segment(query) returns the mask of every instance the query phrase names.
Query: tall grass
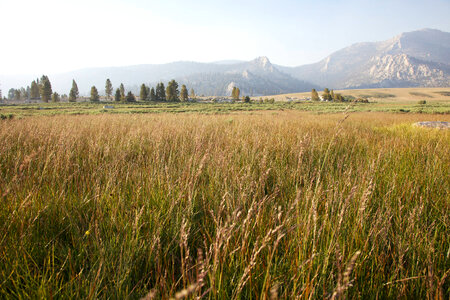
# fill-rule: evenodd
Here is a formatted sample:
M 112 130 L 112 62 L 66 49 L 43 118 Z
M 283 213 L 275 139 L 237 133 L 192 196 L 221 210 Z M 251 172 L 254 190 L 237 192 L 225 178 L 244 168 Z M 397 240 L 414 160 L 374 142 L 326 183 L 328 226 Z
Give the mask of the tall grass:
M 280 112 L 255 115 L 147 115 L 53 116 L 1 121 L 0 126 L 0 294 L 2 298 L 184 298 L 203 297 L 211 299 L 296 298 L 409 298 L 448 299 L 450 292 L 448 277 L 450 272 L 449 199 L 450 134 L 446 131 L 417 128 L 406 125 L 421 116 L 378 114 L 352 114 L 345 121 L 343 115 L 316 115 L 294 112 Z

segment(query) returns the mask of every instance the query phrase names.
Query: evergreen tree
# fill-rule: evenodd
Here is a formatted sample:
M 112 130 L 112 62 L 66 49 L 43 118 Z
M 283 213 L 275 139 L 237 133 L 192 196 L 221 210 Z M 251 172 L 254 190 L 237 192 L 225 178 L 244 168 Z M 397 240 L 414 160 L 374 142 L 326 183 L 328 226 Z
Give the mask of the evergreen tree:
M 332 101 L 336 100 L 336 97 L 334 93 L 334 90 L 331 90 L 330 94 L 331 100 L 334 100 Z
M 113 90 L 112 84 L 109 78 L 106 80 L 105 87 L 105 94 L 108 100 L 110 99 L 112 94 Z
M 13 88 L 11 88 L 10 90 L 9 88 L 8 94 L 8 98 L 9 100 L 13 100 L 15 95 L 15 91 L 17 91 Z
M 166 97 L 167 101 L 171 101 L 171 102 L 175 101 L 179 101 L 179 95 L 178 84 L 175 80 L 171 80 L 168 84 L 167 88 L 166 89 Z
M 148 94 L 148 89 L 145 84 L 142 84 L 140 90 L 140 100 L 143 101 L 147 100 Z
M 41 78 L 40 83 L 40 93 L 42 101 L 47 102 L 51 99 L 52 91 L 51 82 L 50 84 L 49 78 L 45 75 L 44 74 Z
M 24 100 L 28 99 L 28 95 L 27 91 L 23 86 L 20 90 L 20 99 L 22 100 Z
M 31 84 L 30 93 L 30 99 L 38 99 L 40 97 L 39 88 L 37 82 L 33 80 Z
M 126 101 L 129 102 L 135 102 L 136 100 L 136 99 L 134 95 L 131 91 L 129 91 L 126 97 Z
M 19 89 L 15 89 L 14 91 L 14 95 L 13 99 L 17 101 L 18 100 L 20 100 L 20 91 Z
M 123 83 L 121 83 L 120 86 L 120 91 L 121 101 L 125 101 L 125 89 Z
M 97 88 L 94 86 L 91 87 L 90 100 L 94 102 L 98 102 L 99 100 L 99 96 Z
M 191 88 L 190 93 L 190 97 L 191 99 L 195 99 L 196 97 L 195 93 L 193 88 Z
M 119 88 L 117 88 L 115 94 L 115 101 L 121 101 L 121 93 Z
M 188 92 L 186 87 L 187 86 L 183 84 L 180 92 L 180 100 L 183 101 L 187 101 L 188 99 Z
M 56 92 L 54 92 L 51 97 L 52 102 L 60 102 L 60 97 L 58 93 Z
M 72 87 L 69 93 L 69 102 L 76 102 L 76 101 L 79 96 L 79 92 L 78 87 L 74 79 L 73 79 L 72 83 Z
M 149 100 L 152 101 L 156 101 L 156 98 L 155 89 L 152 87 L 150 90 L 149 96 Z
M 322 98 L 325 100 L 332 100 L 330 92 L 328 88 L 325 88 L 323 93 Z
M 156 92 L 156 100 L 159 101 L 165 101 L 166 99 L 166 93 L 164 84 L 162 82 L 158 84 L 157 83 L 155 94 Z
M 314 89 L 312 89 L 311 93 L 311 97 L 312 101 L 319 101 L 320 99 L 318 94 L 316 90 Z

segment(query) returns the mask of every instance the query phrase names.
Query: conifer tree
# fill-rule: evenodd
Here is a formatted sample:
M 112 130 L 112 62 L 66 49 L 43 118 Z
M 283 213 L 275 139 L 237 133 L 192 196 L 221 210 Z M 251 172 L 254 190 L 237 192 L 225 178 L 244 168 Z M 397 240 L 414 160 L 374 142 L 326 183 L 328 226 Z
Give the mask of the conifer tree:
M 188 99 L 188 92 L 186 87 L 187 86 L 183 84 L 181 88 L 180 95 L 180 100 L 183 101 L 187 101 Z
M 20 100 L 20 91 L 19 89 L 15 89 L 14 91 L 14 95 L 13 99 L 17 101 L 18 100 Z
M 146 101 L 148 96 L 148 89 L 145 84 L 142 84 L 140 90 L 140 100 L 142 101 Z
M 113 90 L 112 84 L 109 78 L 106 80 L 105 87 L 105 94 L 108 100 L 110 99 L 112 94 Z
M 318 93 L 315 89 L 312 89 L 311 93 L 311 97 L 312 101 L 319 101 L 320 99 Z
M 166 97 L 167 101 L 172 101 L 170 102 L 179 101 L 179 95 L 178 84 L 175 80 L 171 80 L 168 84 L 167 88 L 166 89 Z
M 332 100 L 330 92 L 328 88 L 325 88 L 322 96 L 324 100 Z
M 115 101 L 121 101 L 121 93 L 119 88 L 117 88 L 115 94 Z
M 42 101 L 47 102 L 51 99 L 52 91 L 51 83 L 50 82 L 48 76 L 44 75 L 41 77 L 40 84 L 40 93 Z
M 97 88 L 94 86 L 91 87 L 90 100 L 94 102 L 98 102 L 99 100 L 99 96 Z
M 51 97 L 52 102 L 60 102 L 60 97 L 58 93 L 56 92 L 54 92 Z
M 165 101 L 166 99 L 166 93 L 164 84 L 162 82 L 158 84 L 157 83 L 156 92 L 155 90 L 156 96 L 156 100 L 159 101 Z
M 30 93 L 30 99 L 39 99 L 40 96 L 39 89 L 37 82 L 34 79 L 31 84 Z
M 191 99 L 195 99 L 196 97 L 195 93 L 193 88 L 191 88 L 190 93 L 190 97 Z
M 78 87 L 74 79 L 73 78 L 72 87 L 69 93 L 69 102 L 76 102 L 76 101 L 79 96 L 79 92 Z
M 134 95 L 131 91 L 129 91 L 126 97 L 126 101 L 129 102 L 135 102 L 136 100 L 136 99 Z
M 149 96 L 149 100 L 152 101 L 156 101 L 156 98 L 155 89 L 152 87 L 150 90 Z
M 125 101 L 125 89 L 123 83 L 121 83 L 120 86 L 120 91 L 121 101 Z

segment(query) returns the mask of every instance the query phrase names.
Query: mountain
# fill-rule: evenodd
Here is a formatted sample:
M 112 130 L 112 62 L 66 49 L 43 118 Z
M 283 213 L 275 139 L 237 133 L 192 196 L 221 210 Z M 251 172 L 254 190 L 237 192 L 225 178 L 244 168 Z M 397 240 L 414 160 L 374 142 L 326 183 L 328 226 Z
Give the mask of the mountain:
M 308 80 L 318 85 L 337 89 L 356 88 L 397 87 L 411 87 L 422 86 L 427 87 L 450 86 L 450 33 L 431 29 L 424 29 L 418 31 L 403 33 L 387 41 L 368 43 L 359 43 L 335 52 L 317 63 L 292 68 L 288 67 L 276 66 L 282 71 L 300 80 Z
M 138 94 L 140 85 L 144 83 L 154 87 L 160 81 L 166 83 L 173 78 L 180 84 L 186 84 L 189 89 L 193 87 L 197 95 L 230 95 L 234 85 L 240 88 L 241 94 L 257 96 L 285 93 L 302 92 L 325 87 L 336 89 L 390 87 L 413 87 L 420 86 L 429 87 L 450 86 L 450 33 L 431 29 L 424 29 L 418 31 L 403 33 L 387 41 L 355 44 L 335 52 L 317 63 L 295 67 L 273 65 L 267 57 L 259 57 L 251 61 L 226 60 L 209 63 L 188 62 L 184 61 L 165 64 L 151 64 L 120 67 L 95 68 L 83 69 L 60 74 L 48 74 L 54 90 L 62 94 L 68 94 L 72 83 L 72 78 L 76 80 L 81 94 L 88 95 L 92 85 L 96 86 L 102 94 L 107 77 L 111 79 L 114 87 L 118 87 L 121 82 L 128 89 Z M 0 87 L 6 96 L 8 88 L 17 88 L 29 85 L 37 76 L 0 76 Z
M 221 65 L 226 67 L 220 72 L 199 73 L 176 78 L 177 81 L 185 84 L 196 91 L 197 94 L 212 95 L 230 95 L 234 86 L 239 87 L 241 94 L 256 96 L 270 95 L 303 91 L 308 91 L 317 86 L 308 82 L 296 79 L 289 75 L 280 71 L 272 65 L 267 57 L 259 57 L 251 61 L 234 64 Z

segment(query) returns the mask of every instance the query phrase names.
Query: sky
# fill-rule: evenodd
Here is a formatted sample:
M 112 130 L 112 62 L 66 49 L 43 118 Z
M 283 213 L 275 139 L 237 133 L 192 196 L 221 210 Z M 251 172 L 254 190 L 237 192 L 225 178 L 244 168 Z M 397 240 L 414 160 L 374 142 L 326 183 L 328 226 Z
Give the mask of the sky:
M 295 66 L 316 62 L 337 50 L 358 42 L 386 40 L 403 32 L 429 28 L 450 32 L 450 0 L 307 0 L 229 0 L 225 1 L 203 0 L 166 0 L 162 1 L 126 0 L 0 0 L 0 75 L 25 74 L 43 74 L 63 72 L 90 67 L 123 66 L 141 64 L 156 64 L 183 61 L 209 62 L 232 59 L 249 60 L 265 55 L 274 63 L 289 66 Z

